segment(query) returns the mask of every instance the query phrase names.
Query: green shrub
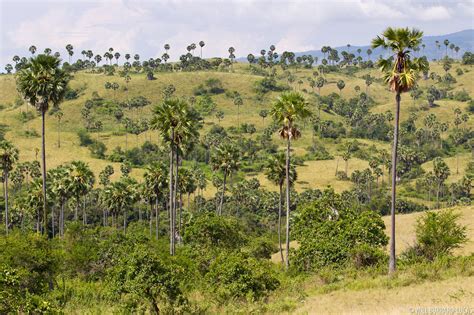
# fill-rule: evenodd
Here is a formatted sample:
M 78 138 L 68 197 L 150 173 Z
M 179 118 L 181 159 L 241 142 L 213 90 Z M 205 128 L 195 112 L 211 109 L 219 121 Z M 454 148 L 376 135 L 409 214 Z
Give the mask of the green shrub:
M 269 239 L 264 237 L 259 237 L 261 238 L 256 238 L 252 240 L 248 246 L 246 246 L 244 250 L 252 257 L 259 259 L 270 259 L 272 254 L 278 251 L 278 247 L 277 246 L 273 241 Z
M 245 298 L 248 300 L 256 300 L 265 296 L 270 292 L 276 289 L 280 283 L 273 272 L 271 271 L 270 262 L 261 262 L 253 258 L 249 258 L 241 253 L 221 253 L 210 266 L 210 270 L 206 276 L 206 279 L 211 286 L 211 290 L 221 302 L 233 299 Z
M 124 309 L 130 313 L 143 312 L 150 305 L 150 312 L 159 314 L 161 310 L 166 309 L 173 313 L 183 311 L 187 304 L 187 300 L 180 288 L 180 283 L 178 275 L 180 271 L 172 267 L 167 265 L 152 252 L 144 246 L 136 246 L 130 254 L 119 257 L 115 266 L 109 270 L 109 274 L 110 284 L 113 294 L 121 297 Z
M 0 241 L 0 313 L 40 313 L 41 310 L 50 309 L 54 309 L 54 304 L 48 301 L 47 294 L 53 285 L 58 269 L 58 255 L 53 251 L 52 243 L 46 238 L 37 234 L 31 233 L 22 233 L 12 232 L 7 236 L 1 236 Z
M 360 244 L 353 248 L 350 253 L 352 262 L 356 268 L 360 268 L 377 265 L 387 260 L 387 255 L 384 251 L 379 248 L 376 248 L 367 244 Z
M 22 121 L 20 122 L 25 123 L 33 119 L 37 116 L 34 111 L 22 111 L 18 116 L 19 121 Z
M 293 227 L 293 234 L 300 246 L 292 256 L 297 268 L 301 270 L 312 270 L 325 266 L 342 265 L 350 260 L 353 247 L 365 245 L 364 250 L 371 253 L 387 244 L 387 237 L 384 232 L 385 226 L 379 214 L 373 211 L 366 211 L 360 212 L 353 209 L 339 195 L 328 189 L 323 194 L 321 198 L 299 209 Z
M 427 212 L 425 215 L 418 219 L 416 226 L 416 244 L 415 246 L 419 248 L 417 252 L 430 261 L 437 257 L 452 254 L 452 250 L 460 247 L 467 242 L 466 227 L 461 225 L 457 222 L 461 214 L 456 213 L 452 210 L 444 210 L 439 212 Z
M 466 90 L 462 89 L 464 90 L 456 91 L 453 96 L 454 100 L 463 102 L 471 100 L 471 98 L 469 94 Z
M 231 249 L 235 249 L 240 247 L 246 242 L 244 234 L 242 232 L 243 229 L 239 222 L 233 217 L 219 216 L 212 212 L 210 213 L 203 213 L 194 218 L 186 228 L 183 238 L 184 242 L 193 246 L 210 249 L 222 248 Z
M 92 144 L 93 142 L 93 140 L 87 131 L 83 130 L 79 130 L 77 134 L 79 138 L 80 144 L 80 146 L 88 146 Z
M 96 158 L 103 159 L 105 158 L 105 154 L 107 149 L 105 144 L 103 142 L 97 141 L 93 141 L 93 143 L 88 146 L 91 153 L 92 157 Z

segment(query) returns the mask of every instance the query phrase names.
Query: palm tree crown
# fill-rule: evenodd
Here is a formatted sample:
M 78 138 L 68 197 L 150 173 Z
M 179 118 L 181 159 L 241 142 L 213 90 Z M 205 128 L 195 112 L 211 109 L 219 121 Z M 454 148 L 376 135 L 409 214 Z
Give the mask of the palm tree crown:
M 299 138 L 301 134 L 299 130 L 294 126 L 294 122 L 300 119 L 302 120 L 311 117 L 311 112 L 308 108 L 308 104 L 302 95 L 296 92 L 289 92 L 287 93 L 283 93 L 276 101 L 270 113 L 278 124 L 282 125 L 282 127 L 279 131 L 280 136 L 285 139 L 295 139 Z
M 376 48 L 381 47 L 385 49 L 390 49 L 394 54 L 394 64 L 388 59 L 380 59 L 378 63 L 384 75 L 385 81 L 390 84 L 390 89 L 394 92 L 400 93 L 409 91 L 414 85 L 418 72 L 426 68 L 426 61 L 419 58 L 411 58 L 410 52 L 421 44 L 423 32 L 416 29 L 409 30 L 408 28 L 395 29 L 390 27 L 383 32 L 382 37 L 378 36 L 372 40 L 372 48 Z

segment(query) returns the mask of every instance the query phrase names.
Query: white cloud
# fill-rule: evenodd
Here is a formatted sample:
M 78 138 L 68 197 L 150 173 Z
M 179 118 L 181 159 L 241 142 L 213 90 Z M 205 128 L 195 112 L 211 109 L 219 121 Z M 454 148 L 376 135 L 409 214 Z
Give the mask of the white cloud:
M 420 20 L 425 21 L 434 21 L 447 20 L 451 18 L 451 16 L 447 8 L 442 6 L 434 6 L 423 10 L 418 11 L 418 16 Z

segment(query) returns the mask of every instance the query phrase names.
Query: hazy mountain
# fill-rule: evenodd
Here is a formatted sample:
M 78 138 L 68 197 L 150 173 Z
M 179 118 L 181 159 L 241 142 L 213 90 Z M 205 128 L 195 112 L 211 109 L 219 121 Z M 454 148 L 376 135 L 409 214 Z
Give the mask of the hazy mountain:
M 444 35 L 430 36 L 423 36 L 423 43 L 426 45 L 423 51 L 420 50 L 419 55 L 426 55 L 429 60 L 438 59 L 445 56 L 446 48 L 443 43 L 445 39 L 448 39 L 450 43 L 460 47 L 459 51 L 456 55 L 455 51 L 451 51 L 448 46 L 448 56 L 455 58 L 461 58 L 463 53 L 467 51 L 474 51 L 474 29 L 470 29 Z M 343 51 L 349 51 L 357 56 L 358 56 L 357 49 L 362 49 L 360 54 L 364 59 L 367 59 L 367 55 L 366 51 L 370 48 L 369 44 L 364 46 L 352 46 L 349 48 L 346 46 L 332 47 L 338 50 L 339 54 Z M 296 56 L 307 55 L 311 55 L 318 58 L 320 60 L 324 57 L 320 50 L 309 50 L 311 51 L 295 52 Z M 377 59 L 379 55 L 384 54 L 383 49 L 374 49 L 370 59 L 374 60 Z M 439 41 L 441 46 L 438 50 L 436 46 L 436 41 Z M 246 57 L 241 57 L 238 61 L 246 61 Z M 277 53 L 282 53 L 277 48 Z M 256 57 L 260 56 L 257 52 Z

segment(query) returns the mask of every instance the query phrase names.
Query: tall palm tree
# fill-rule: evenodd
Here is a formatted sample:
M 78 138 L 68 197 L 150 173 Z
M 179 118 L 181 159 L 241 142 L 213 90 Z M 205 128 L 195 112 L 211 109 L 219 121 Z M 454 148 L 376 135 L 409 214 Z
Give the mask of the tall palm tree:
M 222 215 L 222 209 L 226 187 L 226 181 L 228 176 L 233 172 L 238 171 L 240 164 L 240 153 L 238 149 L 234 144 L 230 143 L 225 143 L 216 148 L 215 154 L 211 158 L 211 162 L 213 170 L 221 170 L 223 173 L 223 184 L 219 204 L 217 210 L 218 215 Z
M 154 108 L 154 115 L 150 124 L 151 129 L 159 130 L 163 141 L 170 146 L 169 183 L 169 201 L 170 223 L 170 254 L 174 256 L 175 248 L 175 224 L 176 194 L 178 173 L 179 159 L 179 152 L 183 149 L 183 145 L 189 143 L 198 136 L 198 129 L 201 125 L 201 119 L 196 113 L 184 100 L 168 98 L 161 104 Z
M 167 181 L 167 177 L 168 173 L 164 164 L 157 162 L 155 162 L 147 166 L 144 175 L 145 185 L 146 189 L 154 194 L 155 208 L 155 236 L 157 240 L 159 236 L 159 204 L 160 198 L 164 196 L 164 190 L 166 190 Z
M 66 47 L 65 46 L 67 53 L 68 51 L 69 59 L 69 63 L 71 63 L 71 57 L 72 57 L 74 53 L 73 50 L 73 46 L 71 44 L 67 44 Z
M 279 131 L 280 137 L 287 140 L 285 173 L 286 179 L 286 261 L 286 268 L 289 268 L 289 252 L 290 230 L 290 161 L 291 141 L 298 139 L 302 134 L 295 124 L 299 120 L 303 120 L 308 118 L 312 115 L 307 102 L 301 94 L 297 92 L 290 92 L 281 94 L 274 104 L 270 114 L 281 127 Z
M 445 39 L 443 42 L 444 46 L 445 44 L 446 52 L 445 56 L 447 59 L 448 54 L 447 52 L 449 44 L 450 43 L 448 39 Z
M 60 207 L 59 220 L 58 228 L 60 237 L 64 236 L 64 229 L 65 221 L 64 208 L 68 201 L 73 195 L 73 187 L 71 173 L 71 165 L 64 165 L 51 170 L 48 173 L 48 175 L 51 180 L 51 191 L 54 197 L 56 202 L 58 202 Z M 54 236 L 54 223 L 52 224 L 53 238 Z M 54 222 L 54 214 L 52 212 L 52 222 Z
M 9 224 L 9 216 L 8 212 L 9 208 L 8 199 L 8 182 L 9 174 L 13 167 L 14 163 L 16 163 L 18 159 L 19 152 L 17 148 L 11 143 L 5 140 L 0 142 L 0 168 L 3 174 L 2 173 L 4 188 L 5 215 L 5 226 L 6 234 L 8 234 Z
M 88 164 L 82 161 L 72 161 L 71 164 L 71 171 L 70 175 L 72 183 L 73 191 L 74 196 L 77 203 L 76 205 L 75 218 L 76 222 L 78 218 L 78 211 L 80 199 L 83 198 L 83 216 L 82 214 L 83 224 L 86 225 L 87 223 L 86 213 L 85 209 L 86 195 L 92 190 L 95 180 L 94 174 L 89 167 Z
M 266 175 L 269 180 L 274 184 L 279 186 L 279 194 L 278 217 L 278 235 L 279 249 L 282 263 L 284 263 L 284 259 L 283 254 L 281 238 L 281 222 L 283 199 L 283 186 L 285 182 L 286 170 L 286 157 L 283 152 L 279 152 L 268 159 L 266 167 L 267 168 Z M 292 163 L 290 166 L 290 183 L 291 185 L 297 180 L 297 175 L 295 166 Z
M 53 56 L 41 54 L 29 60 L 29 61 L 17 75 L 17 89 L 22 96 L 30 105 L 35 106 L 42 116 L 42 170 L 43 192 L 43 233 L 47 233 L 47 207 L 46 184 L 46 159 L 45 136 L 45 115 L 51 105 L 57 108 L 63 99 L 70 77 L 65 71 L 60 68 L 60 59 Z
M 200 57 L 202 60 L 202 49 L 205 45 L 205 42 L 204 41 L 200 41 L 199 43 L 200 49 Z
M 410 90 L 415 86 L 417 77 L 419 72 L 426 68 L 426 60 L 417 58 L 411 58 L 410 51 L 419 46 L 422 40 L 423 32 L 417 29 L 399 28 L 393 28 L 389 27 L 383 32 L 382 36 L 378 36 L 372 40 L 372 48 L 381 47 L 392 51 L 394 59 L 393 63 L 388 59 L 379 59 L 379 65 L 384 75 L 385 82 L 389 84 L 391 91 L 396 93 L 395 123 L 394 127 L 392 151 L 392 180 L 391 203 L 391 228 L 389 273 L 394 272 L 396 268 L 395 245 L 395 220 L 397 175 L 396 171 L 398 147 L 399 123 L 401 94 Z

